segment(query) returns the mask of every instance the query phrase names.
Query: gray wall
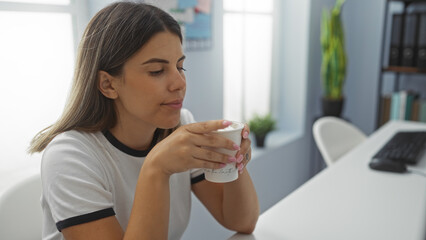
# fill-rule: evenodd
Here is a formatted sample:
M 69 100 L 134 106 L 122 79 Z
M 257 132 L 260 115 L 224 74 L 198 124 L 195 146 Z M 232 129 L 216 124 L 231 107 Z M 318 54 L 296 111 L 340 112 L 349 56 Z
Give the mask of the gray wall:
M 349 120 L 368 135 L 375 130 L 376 117 L 377 89 L 379 76 L 381 44 L 384 8 L 385 0 L 379 0 L 371 1 L 369 0 L 347 0 L 343 8 L 343 22 L 345 30 L 346 46 L 348 58 L 347 75 L 344 88 L 345 102 L 343 117 Z M 316 0 L 311 2 L 311 19 L 309 61 L 309 78 L 311 86 L 309 90 L 311 93 L 311 109 L 316 115 L 320 115 L 321 81 L 319 74 L 321 63 L 321 52 L 319 40 L 320 34 L 320 21 L 322 8 L 326 6 L 329 8 L 336 2 L 332 0 Z
M 348 75 L 346 81 L 345 89 L 347 100 L 344 115 L 368 134 L 374 131 L 376 120 L 377 90 L 380 67 L 380 58 L 382 38 L 382 31 L 384 8 L 384 1 L 356 0 L 347 1 L 344 11 L 344 19 L 346 30 L 346 40 L 349 61 L 348 68 Z

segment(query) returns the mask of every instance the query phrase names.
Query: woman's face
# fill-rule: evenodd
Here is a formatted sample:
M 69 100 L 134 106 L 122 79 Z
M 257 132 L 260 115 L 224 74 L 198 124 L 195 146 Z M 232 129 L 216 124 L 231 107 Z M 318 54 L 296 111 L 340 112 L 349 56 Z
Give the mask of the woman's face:
M 179 37 L 172 33 L 165 31 L 156 34 L 123 65 L 123 74 L 118 82 L 116 86 L 118 96 L 115 101 L 118 113 L 118 123 L 136 129 L 149 127 L 169 129 L 174 127 L 179 123 L 180 117 L 180 112 L 185 95 L 186 89 L 186 81 L 183 66 L 185 56 L 183 54 L 181 43 Z

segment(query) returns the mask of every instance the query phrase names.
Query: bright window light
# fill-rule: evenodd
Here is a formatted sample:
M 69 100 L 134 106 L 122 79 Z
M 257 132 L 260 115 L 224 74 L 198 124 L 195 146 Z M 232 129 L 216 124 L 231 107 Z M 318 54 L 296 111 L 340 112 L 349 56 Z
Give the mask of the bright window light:
M 244 1 L 224 0 L 224 7 L 225 12 L 223 17 L 224 39 L 223 43 L 224 51 L 224 118 L 241 121 L 247 121 L 256 114 L 263 115 L 270 112 L 271 84 L 273 21 L 273 14 L 272 10 L 273 0 L 263 1 L 258 1 L 254 0 Z
M 273 9 L 273 0 L 261 0 L 263 1 L 255 0 L 244 0 L 245 6 L 245 11 L 249 12 L 260 13 L 272 13 Z
M 0 2 L 6 2 L 23 3 L 41 4 L 47 4 L 62 5 L 66 5 L 70 4 L 70 0 L 0 0 Z
M 2 71 L 2 94 L 0 94 L 0 108 L 2 112 L 0 120 L 0 143 L 3 147 L 0 153 L 0 167 L 15 166 L 19 162 L 40 157 L 39 155 L 27 156 L 26 151 L 33 136 L 39 131 L 51 124 L 58 118 L 62 111 L 65 103 L 73 72 L 74 56 L 72 22 L 71 15 L 67 13 L 40 13 L 0 11 L 0 27 L 1 31 L 0 46 L 0 64 Z
M 244 0 L 224 0 L 223 3 L 223 7 L 225 11 L 243 11 L 244 7 Z
M 251 14 L 246 16 L 245 25 L 245 33 L 246 35 L 244 43 L 245 51 L 244 65 L 245 77 L 244 116 L 245 120 L 252 118 L 254 114 L 266 115 L 270 110 L 270 92 L 271 82 L 272 38 L 272 16 L 268 15 L 261 15 Z

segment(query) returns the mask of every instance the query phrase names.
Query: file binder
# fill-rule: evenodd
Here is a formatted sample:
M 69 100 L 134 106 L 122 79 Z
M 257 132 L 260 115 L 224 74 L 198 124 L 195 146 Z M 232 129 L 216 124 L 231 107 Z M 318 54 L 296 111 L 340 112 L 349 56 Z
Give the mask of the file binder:
M 426 69 L 426 13 L 423 13 L 419 15 L 419 22 L 418 37 L 418 41 L 417 60 L 417 67 L 421 69 Z
M 401 53 L 401 49 L 402 31 L 403 15 L 401 14 L 394 14 L 392 15 L 391 36 L 390 43 L 389 62 L 389 66 L 400 66 Z
M 405 15 L 404 24 L 403 43 L 402 62 L 402 66 L 410 67 L 414 67 L 415 65 L 415 61 L 417 53 L 417 33 L 418 19 L 418 15 L 414 13 L 410 13 Z

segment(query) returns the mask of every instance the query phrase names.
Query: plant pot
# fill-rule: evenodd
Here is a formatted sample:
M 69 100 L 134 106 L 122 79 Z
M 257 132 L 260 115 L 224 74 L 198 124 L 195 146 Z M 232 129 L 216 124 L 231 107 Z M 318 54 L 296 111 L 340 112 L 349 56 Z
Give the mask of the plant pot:
M 264 147 L 264 143 L 265 141 L 266 135 L 255 135 L 256 146 L 261 148 Z
M 343 109 L 344 102 L 344 98 L 338 99 L 336 99 L 322 98 L 322 110 L 323 116 L 331 116 L 340 117 Z

